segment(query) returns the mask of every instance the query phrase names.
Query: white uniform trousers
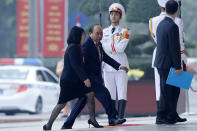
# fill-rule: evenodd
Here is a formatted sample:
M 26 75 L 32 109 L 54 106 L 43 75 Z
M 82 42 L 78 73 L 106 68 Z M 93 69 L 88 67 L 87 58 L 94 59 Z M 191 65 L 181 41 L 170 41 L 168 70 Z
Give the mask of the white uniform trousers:
M 127 88 L 128 80 L 127 73 L 125 71 L 121 71 L 113 72 L 104 71 L 104 80 L 106 88 L 109 90 L 112 100 L 116 100 L 116 99 L 118 95 L 118 100 L 127 100 Z
M 156 101 L 159 101 L 160 99 L 160 78 L 157 68 L 154 68 L 155 80 L 155 85 L 156 97 Z

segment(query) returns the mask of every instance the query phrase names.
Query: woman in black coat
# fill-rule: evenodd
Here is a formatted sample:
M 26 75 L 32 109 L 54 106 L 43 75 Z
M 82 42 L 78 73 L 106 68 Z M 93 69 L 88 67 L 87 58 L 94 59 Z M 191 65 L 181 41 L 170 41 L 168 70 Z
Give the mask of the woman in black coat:
M 97 122 L 95 118 L 95 111 L 94 94 L 91 89 L 91 85 L 90 81 L 85 72 L 83 68 L 83 57 L 81 48 L 81 44 L 82 44 L 85 38 L 85 34 L 83 29 L 79 27 L 75 26 L 71 29 L 71 31 L 67 40 L 68 46 L 66 52 L 64 56 L 64 66 L 62 74 L 60 80 L 60 94 L 59 98 L 58 103 L 53 110 L 49 120 L 47 124 L 43 126 L 44 131 L 45 130 L 51 130 L 52 125 L 55 119 L 56 119 L 60 112 L 65 106 L 66 102 L 67 102 L 75 98 L 77 98 L 86 95 L 88 100 L 88 102 L 87 102 L 90 114 L 90 120 L 95 127 L 100 128 L 102 127 Z

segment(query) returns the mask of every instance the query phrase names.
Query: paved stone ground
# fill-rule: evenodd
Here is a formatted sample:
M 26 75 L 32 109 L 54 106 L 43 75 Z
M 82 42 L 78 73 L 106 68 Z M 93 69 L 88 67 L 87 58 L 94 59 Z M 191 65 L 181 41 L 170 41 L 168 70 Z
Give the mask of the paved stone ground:
M 86 115 L 85 115 L 78 117 L 73 127 L 72 131 L 87 131 L 85 130 L 104 131 L 197 131 L 197 114 L 191 114 L 189 115 L 185 114 L 180 116 L 188 119 L 188 121 L 184 123 L 178 123 L 174 125 L 155 125 L 155 117 L 135 117 L 127 118 L 127 123 L 126 121 L 125 125 L 132 125 L 130 126 L 122 127 L 116 126 L 118 127 L 108 127 L 100 129 L 92 128 L 87 128 L 89 127 L 87 123 L 88 116 Z M 42 126 L 46 123 L 48 118 L 49 118 L 49 114 L 43 114 L 41 115 L 31 115 L 33 116 L 25 115 L 18 115 L 14 117 L 10 116 L 9 117 L 5 116 L 0 116 L 0 130 L 3 131 L 40 131 L 42 130 Z M 63 123 L 65 118 L 62 118 L 60 114 L 60 117 L 55 122 L 53 127 L 53 131 L 60 131 L 60 129 Z M 107 125 L 107 119 L 105 115 L 100 115 L 102 116 L 97 117 L 99 124 L 103 125 Z

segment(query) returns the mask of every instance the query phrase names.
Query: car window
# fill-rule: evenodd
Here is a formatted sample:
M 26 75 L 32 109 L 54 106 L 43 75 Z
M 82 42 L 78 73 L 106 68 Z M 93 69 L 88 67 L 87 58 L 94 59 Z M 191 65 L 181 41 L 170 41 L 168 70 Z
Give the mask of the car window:
M 27 77 L 29 71 L 27 70 L 13 69 L 0 69 L 0 79 L 5 79 L 20 80 L 25 80 Z
M 49 72 L 45 71 L 43 71 L 47 77 L 47 81 L 49 82 L 58 83 L 58 82 Z
M 46 81 L 46 77 L 45 79 L 43 72 L 41 70 L 37 70 L 39 71 L 36 71 L 36 80 L 39 81 Z

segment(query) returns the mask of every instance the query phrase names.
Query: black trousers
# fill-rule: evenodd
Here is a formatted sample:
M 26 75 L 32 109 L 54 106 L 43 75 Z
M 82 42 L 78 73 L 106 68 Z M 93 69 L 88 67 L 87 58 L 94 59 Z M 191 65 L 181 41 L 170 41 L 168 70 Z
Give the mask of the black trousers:
M 177 118 L 178 114 L 177 111 L 176 107 L 177 108 L 178 99 L 180 94 L 180 88 L 169 85 L 166 84 L 166 82 L 170 69 L 159 69 L 158 67 L 158 72 L 160 76 L 160 99 L 158 103 L 157 118 L 158 119 L 169 119 L 173 120 Z
M 111 99 L 111 98 L 110 94 L 108 90 L 105 86 L 101 84 L 97 84 L 96 86 L 95 84 L 93 88 L 92 86 L 93 91 L 95 96 L 101 103 L 105 110 L 109 120 L 115 118 L 117 114 L 117 112 L 113 106 Z M 75 105 L 73 107 L 71 112 L 69 116 L 66 120 L 64 124 L 65 127 L 72 127 L 76 118 L 85 106 L 87 101 L 87 99 L 84 95 L 84 97 L 79 98 Z

